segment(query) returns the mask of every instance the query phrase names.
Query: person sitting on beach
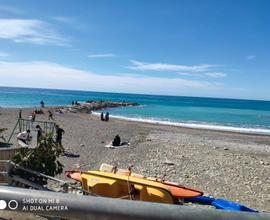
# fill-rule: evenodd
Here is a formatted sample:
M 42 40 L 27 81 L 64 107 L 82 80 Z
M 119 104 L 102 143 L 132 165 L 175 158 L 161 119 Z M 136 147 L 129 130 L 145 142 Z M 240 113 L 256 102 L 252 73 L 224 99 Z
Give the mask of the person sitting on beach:
M 109 114 L 110 113 L 106 112 L 105 119 L 105 121 L 109 121 Z
M 112 146 L 120 146 L 121 144 L 121 139 L 119 135 L 117 134 L 112 142 Z
M 55 109 L 55 112 L 60 114 L 64 114 L 64 112 L 59 108 L 60 109 Z
M 49 116 L 48 114 L 48 120 L 54 120 L 52 111 L 49 110 L 48 112 Z
M 37 145 L 40 141 L 42 136 L 42 127 L 41 129 L 40 125 L 36 125 L 37 135 Z
M 66 132 L 61 128 L 59 126 L 59 125 L 56 125 L 56 143 L 60 145 L 62 145 L 62 135 Z
M 31 140 L 32 140 L 32 136 L 30 135 L 30 131 L 29 129 L 26 131 L 24 131 L 20 133 L 17 135 L 17 139 L 18 141 L 22 141 L 24 143 L 28 145 Z
M 73 107 L 74 105 L 74 101 L 73 100 L 71 104 L 72 104 Z
M 34 110 L 35 114 L 44 114 L 42 110 L 40 109 L 35 108 L 35 112 Z
M 36 116 L 35 112 L 32 112 L 30 116 L 29 115 L 30 125 L 32 129 L 34 126 Z
M 104 121 L 104 113 L 102 111 L 101 116 L 101 121 Z

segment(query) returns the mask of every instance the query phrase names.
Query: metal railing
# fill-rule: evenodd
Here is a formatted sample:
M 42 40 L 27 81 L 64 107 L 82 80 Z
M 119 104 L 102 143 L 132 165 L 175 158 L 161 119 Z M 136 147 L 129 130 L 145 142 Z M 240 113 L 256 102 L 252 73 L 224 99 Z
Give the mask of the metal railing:
M 16 182 L 21 183 L 25 185 L 34 189 L 50 191 L 54 191 L 34 182 L 30 181 L 26 179 L 13 174 L 12 173 L 13 170 L 19 170 L 24 171 L 29 174 L 32 174 L 36 176 L 45 178 L 45 179 L 59 183 L 60 183 L 65 190 L 63 191 L 68 191 L 67 188 L 69 187 L 78 191 L 82 192 L 86 195 L 89 195 L 96 196 L 96 195 L 85 190 L 70 183 L 54 177 L 43 174 L 39 172 L 28 169 L 25 168 L 17 164 L 10 160 L 0 160 L 0 164 L 3 163 L 5 167 L 6 171 L 2 172 L 2 175 L 4 175 L 8 183 L 11 184 L 15 181 Z
M 88 196 L 80 196 L 71 194 L 27 189 L 5 186 L 0 186 L 0 191 L 1 207 L 4 208 L 3 203 L 6 204 L 5 210 L 21 212 L 29 212 L 44 216 L 51 216 L 70 219 L 89 219 L 93 220 L 98 219 L 103 219 L 120 220 L 124 219 L 133 220 L 166 220 L 247 220 L 270 220 L 270 215 L 265 213 L 254 213 L 234 212 L 192 207 L 154 203 L 133 201 L 98 197 Z
M 45 177 L 49 179 L 63 184 L 67 184 L 65 181 L 30 170 L 24 168 L 10 161 L 0 161 L 5 163 L 6 169 L 6 175 L 10 182 L 16 181 L 40 190 L 33 190 L 8 186 L 0 186 L 0 209 L 3 209 L 3 204 L 6 204 L 5 210 L 8 210 L 20 212 L 31 212 L 43 216 L 64 218 L 67 219 L 109 219 L 114 220 L 118 219 L 141 220 L 151 219 L 166 220 L 248 220 L 270 220 L 270 213 L 258 213 L 236 212 L 218 210 L 206 208 L 191 207 L 189 206 L 169 205 L 157 203 L 142 202 L 91 196 L 74 195 L 74 194 L 54 192 L 48 191 L 48 189 L 20 177 L 13 175 L 11 171 L 15 168 L 34 174 Z M 71 187 L 81 191 L 82 189 L 73 186 Z
M 25 131 L 29 129 L 29 130 L 33 130 L 35 126 L 33 125 L 40 125 L 42 129 L 45 134 L 51 133 L 53 134 L 55 130 L 55 126 L 56 124 L 55 122 L 43 121 L 36 121 L 32 122 L 32 121 L 28 119 L 18 118 L 16 123 L 7 141 L 7 143 L 10 143 L 10 141 L 13 135 L 14 135 L 17 128 L 17 127 L 19 128 L 19 132 Z

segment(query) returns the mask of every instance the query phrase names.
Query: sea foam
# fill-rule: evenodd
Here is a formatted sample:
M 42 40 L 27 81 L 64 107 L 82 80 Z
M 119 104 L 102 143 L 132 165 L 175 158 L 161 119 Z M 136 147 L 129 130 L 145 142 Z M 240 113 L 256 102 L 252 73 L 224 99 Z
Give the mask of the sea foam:
M 173 126 L 186 128 L 199 129 L 209 130 L 218 131 L 222 131 L 238 133 L 250 134 L 269 135 L 270 135 L 270 129 L 256 128 L 236 127 L 232 126 L 216 125 L 210 124 L 190 123 L 166 121 L 153 119 L 138 118 L 126 117 L 122 116 L 110 115 L 111 118 L 113 118 L 130 121 L 147 123 L 152 124 L 156 124 Z M 93 112 L 92 114 L 96 116 L 100 116 L 100 112 Z

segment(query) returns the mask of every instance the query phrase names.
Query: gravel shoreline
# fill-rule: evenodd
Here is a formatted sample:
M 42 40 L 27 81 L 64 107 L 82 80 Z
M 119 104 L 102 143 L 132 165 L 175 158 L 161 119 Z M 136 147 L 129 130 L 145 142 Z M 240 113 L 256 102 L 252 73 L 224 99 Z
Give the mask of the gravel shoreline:
M 77 158 L 62 157 L 61 160 L 65 166 L 65 170 L 72 169 L 92 170 L 97 169 L 103 163 L 115 164 L 120 168 L 125 168 L 133 165 L 133 171 L 148 176 L 163 178 L 167 180 L 178 182 L 184 185 L 202 190 L 204 193 L 241 203 L 257 210 L 270 212 L 270 136 L 243 134 L 215 131 L 183 128 L 172 126 L 160 125 L 116 119 L 112 119 L 108 122 L 102 122 L 98 117 L 81 113 L 54 114 L 55 120 L 66 132 L 63 138 L 63 144 L 67 151 L 81 155 Z M 0 108 L 0 127 L 4 127 L 9 129 L 6 135 L 11 131 L 16 122 L 16 117 L 19 110 L 15 108 Z M 131 142 L 129 147 L 118 149 L 108 149 L 104 145 L 113 139 L 116 134 L 120 134 L 122 139 Z M 23 116 L 28 119 L 31 109 L 23 109 Z M 48 116 L 47 112 L 45 115 L 37 115 L 37 120 L 45 120 Z M 64 174 L 59 177 L 65 179 Z

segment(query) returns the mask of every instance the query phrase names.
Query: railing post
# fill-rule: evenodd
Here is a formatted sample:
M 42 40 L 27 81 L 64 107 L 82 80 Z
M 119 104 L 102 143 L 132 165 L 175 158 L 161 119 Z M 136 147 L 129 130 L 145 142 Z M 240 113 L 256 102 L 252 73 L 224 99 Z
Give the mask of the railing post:
M 18 119 L 15 126 L 12 131 L 11 135 L 10 135 L 8 140 L 7 143 L 9 143 L 12 137 L 19 122 L 19 119 Z
M 21 125 L 21 118 L 18 119 L 19 123 L 19 131 L 22 132 Z

